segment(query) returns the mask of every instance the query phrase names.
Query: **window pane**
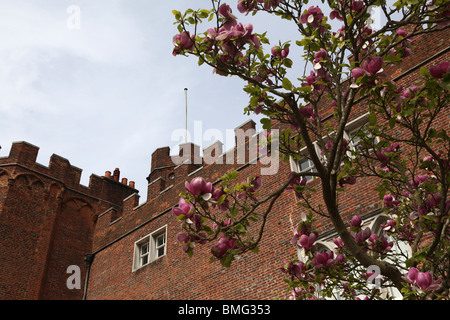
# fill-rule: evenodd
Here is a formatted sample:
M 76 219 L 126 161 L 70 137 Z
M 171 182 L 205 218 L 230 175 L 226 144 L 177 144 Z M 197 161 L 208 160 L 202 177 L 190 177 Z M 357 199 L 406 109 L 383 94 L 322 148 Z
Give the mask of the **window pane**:
M 147 254 L 149 250 L 149 244 L 143 244 L 141 247 L 141 255 Z
M 312 160 L 307 159 L 303 159 L 298 161 L 298 164 L 300 172 L 316 172 L 314 165 Z M 313 176 L 306 176 L 307 181 L 309 181 L 313 179 Z
M 352 139 L 352 144 L 353 148 L 358 149 L 360 147 L 361 143 L 361 138 L 357 136 L 354 136 Z
M 299 163 L 300 171 L 305 171 L 311 168 L 313 165 L 312 161 L 308 159 L 303 159 L 305 160 L 300 160 Z
M 163 246 L 157 249 L 157 257 L 160 257 L 164 255 L 165 250 L 165 246 Z
M 158 247 L 164 244 L 165 242 L 165 234 L 164 234 L 160 236 L 156 239 L 156 242 Z
M 141 257 L 141 266 L 142 266 L 148 263 L 148 255 L 144 255 L 146 256 Z

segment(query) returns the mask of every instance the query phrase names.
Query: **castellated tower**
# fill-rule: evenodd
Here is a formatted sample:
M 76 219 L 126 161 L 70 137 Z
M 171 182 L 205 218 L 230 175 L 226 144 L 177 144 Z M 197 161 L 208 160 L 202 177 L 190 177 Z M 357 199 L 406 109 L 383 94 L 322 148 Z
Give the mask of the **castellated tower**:
M 17 300 L 32 299 L 81 299 L 83 295 L 84 279 L 86 272 L 85 255 L 92 251 L 93 234 L 98 216 L 107 209 L 113 208 L 119 213 L 123 206 L 123 199 L 137 192 L 134 188 L 134 181 L 127 184 L 127 178 L 119 182 L 120 172 L 116 169 L 113 177 L 109 171 L 103 177 L 91 175 L 88 187 L 80 185 L 81 169 L 72 166 L 68 160 L 57 155 L 52 155 L 48 168 L 36 162 L 39 148 L 26 142 L 14 142 L 8 157 L 0 157 L 0 298 Z M 79 268 L 81 288 L 68 289 L 67 280 L 70 276 L 67 269 L 71 266 Z

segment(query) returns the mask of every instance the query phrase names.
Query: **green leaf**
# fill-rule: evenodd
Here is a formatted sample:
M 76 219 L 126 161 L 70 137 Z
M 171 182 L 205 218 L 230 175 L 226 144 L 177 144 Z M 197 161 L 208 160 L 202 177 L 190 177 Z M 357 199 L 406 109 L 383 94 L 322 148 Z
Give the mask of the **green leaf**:
M 297 91 L 304 92 L 310 92 L 312 91 L 312 87 L 310 86 L 303 86 L 296 88 Z
M 208 226 L 204 225 L 202 225 L 202 230 L 204 230 L 207 234 L 212 235 L 214 233 L 212 229 Z
M 186 216 L 183 214 L 181 215 L 179 215 L 176 219 L 180 221 L 186 220 Z
M 227 268 L 231 266 L 231 263 L 234 258 L 235 257 L 231 254 L 227 254 L 225 258 L 220 259 L 220 261 L 222 265 L 222 266 L 227 267 Z
M 172 12 L 174 15 L 176 20 L 180 20 L 181 18 L 181 12 L 176 10 L 172 10 Z
M 291 91 L 293 86 L 292 85 L 292 84 L 289 79 L 285 77 L 282 82 L 282 87 L 287 90 Z
M 396 119 L 394 118 L 390 118 L 389 121 L 389 125 L 391 129 L 393 129 L 396 123 Z
M 414 262 L 414 259 L 412 258 L 410 258 L 406 260 L 405 263 L 406 267 L 409 268 L 411 267 L 413 262 Z
M 217 203 L 218 205 L 222 205 L 225 200 L 227 196 L 227 194 L 223 194 L 218 200 Z
M 288 59 L 284 59 L 283 61 L 283 65 L 288 68 L 291 68 L 293 64 L 292 60 Z
M 263 129 L 268 130 L 272 129 L 271 128 L 271 122 L 270 118 L 262 118 L 260 121 L 263 126 Z
M 198 16 L 203 19 L 204 18 L 208 17 L 209 13 L 209 11 L 205 9 L 201 9 L 198 15 Z
M 439 84 L 441 88 L 443 88 L 445 90 L 450 90 L 450 77 L 447 77 Z
M 430 73 L 429 73 L 428 69 L 424 68 L 426 67 L 421 67 L 420 70 L 420 75 L 426 77 L 430 77 Z
M 372 113 L 370 113 L 368 118 L 369 124 L 369 126 L 373 127 L 374 126 L 375 126 L 377 121 L 376 114 Z

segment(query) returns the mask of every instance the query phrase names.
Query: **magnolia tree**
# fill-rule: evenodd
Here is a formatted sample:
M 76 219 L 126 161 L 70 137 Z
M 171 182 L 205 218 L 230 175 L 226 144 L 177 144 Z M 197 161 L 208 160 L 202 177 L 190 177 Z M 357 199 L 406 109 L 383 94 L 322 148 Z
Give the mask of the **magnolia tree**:
M 263 197 L 257 193 L 264 177 L 248 177 L 245 181 L 237 180 L 237 172 L 225 175 L 217 186 L 198 177 L 186 183 L 186 191 L 173 211 L 183 228 L 177 237 L 187 255 L 192 255 L 196 244 L 211 245 L 211 261 L 219 260 L 224 266 L 230 266 L 235 256 L 251 251 L 257 252 L 271 208 L 283 192 L 293 192 L 305 212 L 290 243 L 301 250 L 303 258 L 292 257 L 279 264 L 289 288 L 287 298 L 308 299 L 333 297 L 336 293 L 346 299 L 386 299 L 391 297 L 387 288 L 396 289 L 405 299 L 449 299 L 450 239 L 448 190 L 450 183 L 450 140 L 444 128 L 449 116 L 450 62 L 442 62 L 420 70 L 420 81 L 404 88 L 388 77 L 383 70 L 388 66 L 414 57 L 410 41 L 415 37 L 445 29 L 450 26 L 450 6 L 446 0 L 400 0 L 391 4 L 378 0 L 330 0 L 308 6 L 308 1 L 274 0 L 241 0 L 230 3 L 213 0 L 209 9 L 173 11 L 179 33 L 173 37 L 175 55 L 189 55 L 198 57 L 198 63 L 211 66 L 217 75 L 241 77 L 250 100 L 245 112 L 265 115 L 262 127 L 268 131 L 267 144 L 277 142 L 280 152 L 269 156 L 297 159 L 306 156 L 314 165 L 314 170 L 303 173 L 291 172 L 279 189 Z M 383 232 L 373 234 L 357 215 L 346 222 L 338 204 L 339 196 L 358 180 L 375 179 L 384 212 L 389 217 L 382 226 Z M 293 57 L 290 53 L 291 42 L 271 44 L 265 33 L 257 33 L 251 24 L 245 24 L 246 16 L 263 12 L 291 21 L 299 32 L 294 44 L 303 49 L 303 56 Z M 317 217 L 330 219 L 336 231 L 334 251 L 320 251 L 316 243 L 319 235 L 314 222 Z M 362 103 L 368 114 L 367 124 L 350 139 L 345 132 L 347 124 Z M 374 6 L 386 22 L 376 30 L 369 23 Z M 279 134 L 271 134 L 271 124 L 275 121 L 285 125 Z M 291 75 L 295 63 L 305 64 L 303 74 Z M 307 181 L 307 175 L 321 180 L 315 191 Z M 334 111 L 332 118 L 322 119 L 322 108 Z M 324 201 L 319 206 L 310 196 L 319 192 Z M 409 256 L 393 249 L 408 246 Z M 376 277 L 377 282 L 372 285 L 367 284 Z M 435 127 L 440 118 L 442 125 Z

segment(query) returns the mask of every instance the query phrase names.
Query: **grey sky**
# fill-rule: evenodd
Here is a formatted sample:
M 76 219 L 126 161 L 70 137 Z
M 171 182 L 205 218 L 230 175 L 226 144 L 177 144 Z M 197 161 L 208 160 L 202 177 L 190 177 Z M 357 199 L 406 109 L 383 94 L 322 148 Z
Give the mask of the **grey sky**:
M 150 169 L 151 153 L 157 148 L 164 146 L 175 148 L 180 141 L 171 141 L 171 135 L 177 129 L 184 128 L 184 88 L 188 87 L 188 130 L 193 134 L 193 121 L 202 121 L 203 132 L 209 129 L 219 129 L 225 137 L 226 129 L 233 129 L 250 118 L 242 113 L 248 102 L 247 94 L 242 90 L 244 84 L 239 78 L 226 78 L 213 74 L 210 67 L 197 65 L 197 59 L 172 56 L 172 36 L 177 33 L 171 10 L 209 8 L 210 0 L 181 0 L 159 1 L 137 0 L 116 1 L 108 0 L 71 1 L 59 0 L 0 0 L 0 146 L 0 157 L 7 156 L 13 141 L 26 141 L 40 147 L 38 162 L 47 166 L 52 153 L 66 158 L 75 166 L 83 169 L 82 183 L 87 185 L 90 174 L 103 175 L 105 171 L 120 167 L 122 177 L 135 181 L 142 200 L 146 199 L 147 176 Z M 241 23 L 253 23 L 255 32 L 261 33 L 270 28 L 269 36 L 276 36 L 273 45 L 292 39 L 296 28 L 283 30 L 287 23 L 276 24 L 265 15 L 247 16 L 239 14 L 233 0 L 229 2 Z M 67 22 L 71 16 L 66 10 L 71 5 L 79 6 L 81 12 L 80 29 L 68 29 Z M 204 147 L 215 141 L 202 141 Z M 222 141 L 230 146 L 234 141 Z M 258 123 L 259 117 L 251 117 Z

